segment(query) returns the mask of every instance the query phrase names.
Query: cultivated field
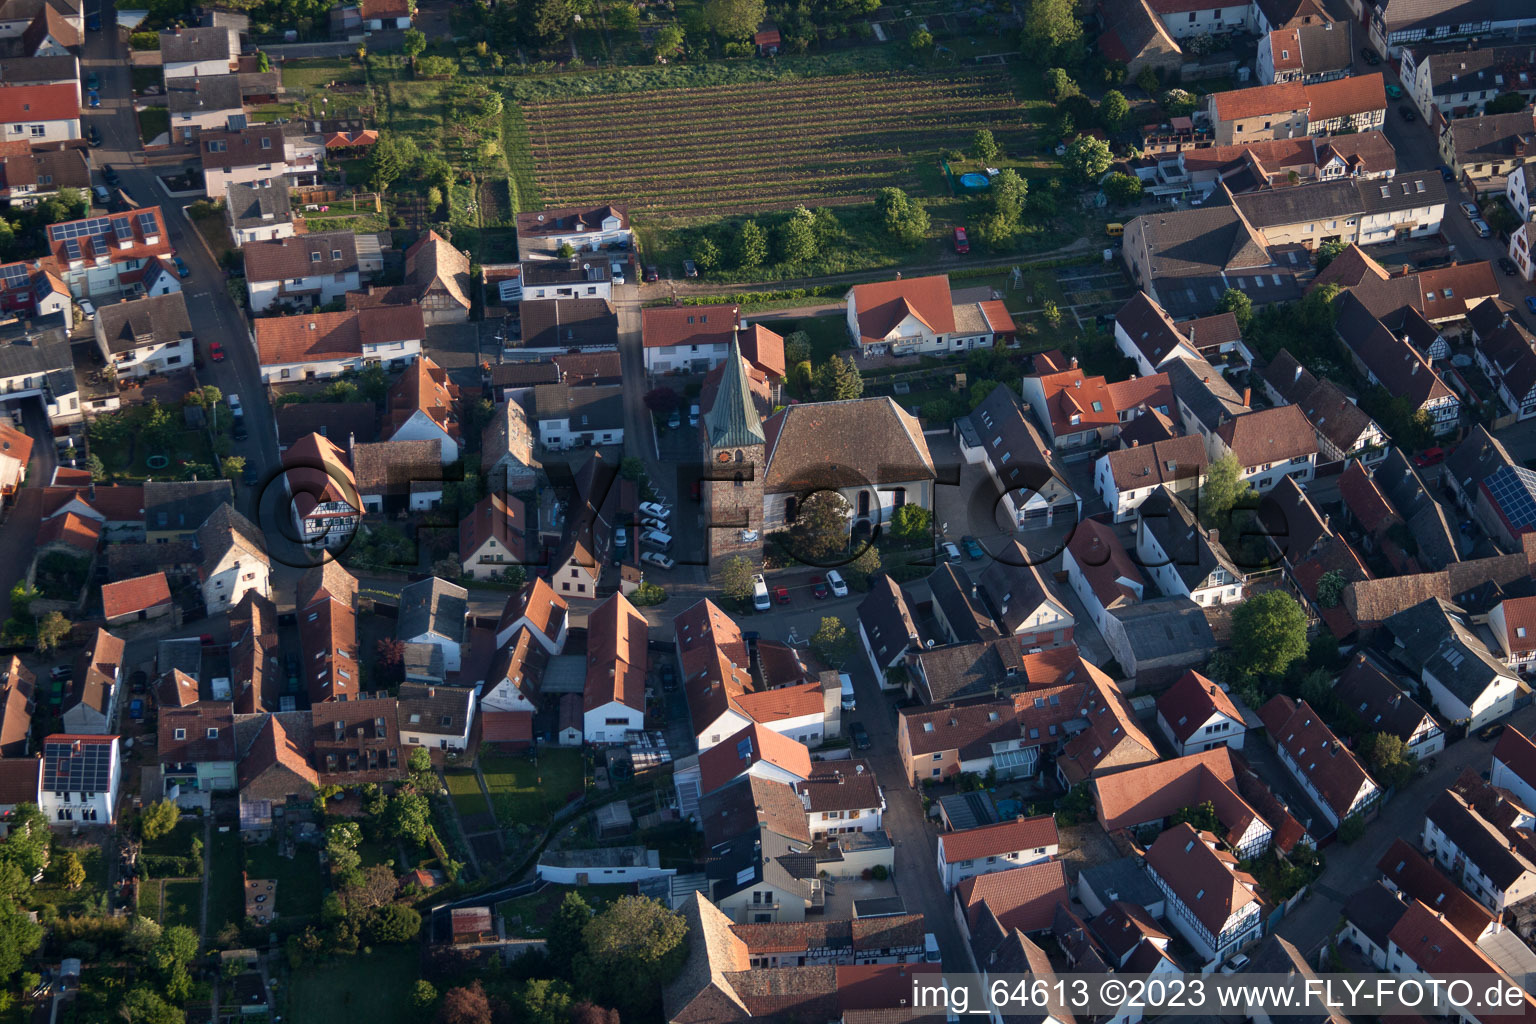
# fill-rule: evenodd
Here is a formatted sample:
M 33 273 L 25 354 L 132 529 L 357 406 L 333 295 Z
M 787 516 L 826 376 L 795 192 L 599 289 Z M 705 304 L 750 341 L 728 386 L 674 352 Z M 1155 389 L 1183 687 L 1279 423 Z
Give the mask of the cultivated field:
M 948 149 L 966 150 L 976 128 L 990 128 L 1004 148 L 1023 145 L 1026 134 L 1007 77 L 993 73 L 929 75 L 894 72 L 574 98 L 521 104 L 539 189 L 547 205 L 626 203 L 634 210 L 683 218 L 866 201 L 880 186 L 917 187 L 917 166 Z

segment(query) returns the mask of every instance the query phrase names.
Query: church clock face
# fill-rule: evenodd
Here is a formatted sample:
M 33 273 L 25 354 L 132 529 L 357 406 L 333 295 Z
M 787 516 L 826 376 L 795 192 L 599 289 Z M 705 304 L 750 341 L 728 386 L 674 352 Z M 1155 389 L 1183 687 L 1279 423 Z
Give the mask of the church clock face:
M 731 461 L 731 454 L 727 451 L 721 451 L 717 457 L 717 461 L 724 463 Z

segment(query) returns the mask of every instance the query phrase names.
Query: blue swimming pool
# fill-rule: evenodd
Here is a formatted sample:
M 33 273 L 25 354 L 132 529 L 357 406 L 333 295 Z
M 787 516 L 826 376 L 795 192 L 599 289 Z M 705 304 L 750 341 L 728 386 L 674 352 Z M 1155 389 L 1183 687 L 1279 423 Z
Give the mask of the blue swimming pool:
M 960 184 L 967 189 L 982 189 L 989 186 L 990 180 L 987 175 L 981 173 L 969 172 L 960 176 Z

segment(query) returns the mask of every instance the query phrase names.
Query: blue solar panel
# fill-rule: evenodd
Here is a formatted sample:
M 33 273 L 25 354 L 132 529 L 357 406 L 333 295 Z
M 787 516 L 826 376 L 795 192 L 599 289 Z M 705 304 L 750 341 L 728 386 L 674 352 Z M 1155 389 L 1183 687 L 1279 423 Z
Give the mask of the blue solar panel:
M 17 288 L 26 284 L 30 276 L 25 264 L 9 264 L 0 267 L 0 283 L 3 283 L 3 287 L 9 289 Z
M 136 219 L 141 234 L 146 237 L 158 234 L 158 228 L 155 213 L 152 211 L 143 211 L 138 214 Z
M 82 254 L 78 239 L 70 238 L 65 243 L 64 250 L 67 259 L 73 261 L 83 259 Z
M 119 242 L 133 239 L 133 229 L 125 217 L 115 220 L 113 224 L 115 235 Z
M 50 226 L 50 237 L 55 241 L 105 234 L 110 234 L 112 230 L 110 218 L 92 218 L 84 220 L 79 220 Z
M 1512 466 L 1502 466 L 1484 480 L 1490 495 L 1507 521 L 1514 527 L 1536 526 L 1536 474 L 1522 467 Z
M 32 290 L 35 299 L 40 300 L 45 296 L 51 292 L 53 286 L 46 276 L 40 275 Z
M 110 744 L 93 742 L 56 742 L 45 743 L 42 788 L 46 791 L 58 793 L 73 791 L 88 792 L 107 792 L 110 786 L 112 751 Z

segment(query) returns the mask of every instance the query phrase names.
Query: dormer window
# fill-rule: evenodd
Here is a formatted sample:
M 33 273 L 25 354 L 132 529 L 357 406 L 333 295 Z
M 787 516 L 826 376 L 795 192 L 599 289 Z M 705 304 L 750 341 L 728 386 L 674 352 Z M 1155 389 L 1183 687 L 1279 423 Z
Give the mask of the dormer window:
M 321 262 L 322 256 L 320 252 L 311 252 L 311 258 L 312 264 L 317 264 Z

